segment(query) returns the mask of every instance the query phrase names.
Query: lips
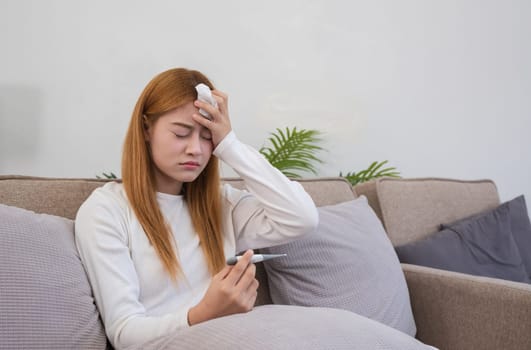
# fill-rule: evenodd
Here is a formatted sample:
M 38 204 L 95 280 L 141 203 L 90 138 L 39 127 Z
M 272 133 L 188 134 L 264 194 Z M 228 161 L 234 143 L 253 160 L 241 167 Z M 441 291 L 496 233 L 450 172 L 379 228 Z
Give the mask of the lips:
M 185 162 L 181 163 L 181 165 L 192 166 L 197 166 L 201 165 L 197 162 L 193 161 L 187 161 L 189 162 Z
M 199 162 L 193 161 L 186 161 L 188 162 L 184 162 L 180 163 L 180 165 L 182 168 L 182 169 L 190 171 L 194 171 L 200 168 L 200 166 Z

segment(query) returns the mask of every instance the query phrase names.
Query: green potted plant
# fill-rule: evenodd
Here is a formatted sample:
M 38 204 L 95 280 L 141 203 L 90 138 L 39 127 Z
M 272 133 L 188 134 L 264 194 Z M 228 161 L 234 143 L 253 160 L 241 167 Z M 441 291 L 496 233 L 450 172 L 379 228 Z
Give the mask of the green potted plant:
M 261 147 L 259 151 L 270 163 L 288 177 L 295 178 L 301 178 L 300 172 L 309 172 L 317 175 L 317 171 L 315 167 L 315 163 L 323 163 L 317 156 L 317 153 L 324 149 L 317 145 L 321 140 L 319 131 L 313 130 L 298 129 L 295 127 L 291 129 L 286 127 L 285 131 L 277 128 L 275 133 L 271 133 L 268 139 L 271 146 L 267 147 Z

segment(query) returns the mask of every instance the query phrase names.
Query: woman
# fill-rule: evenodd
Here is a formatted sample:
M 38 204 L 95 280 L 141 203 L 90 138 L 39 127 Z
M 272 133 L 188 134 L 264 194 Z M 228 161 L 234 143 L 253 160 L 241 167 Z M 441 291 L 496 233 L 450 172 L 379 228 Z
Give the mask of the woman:
M 206 320 L 251 310 L 255 302 L 258 283 L 255 278 L 255 267 L 250 261 L 254 249 L 288 242 L 315 228 L 319 219 L 315 205 L 299 183 L 291 181 L 273 167 L 255 150 L 241 143 L 231 129 L 227 95 L 215 89 L 204 75 L 196 71 L 179 68 L 166 71 L 155 77 L 145 88 L 136 104 L 125 140 L 122 162 L 123 183 L 111 182 L 94 191 L 78 211 L 76 222 L 76 243 L 89 277 L 108 337 L 115 348 L 141 343 L 151 339 Z M 248 192 L 235 189 L 228 185 L 221 188 L 218 165 L 219 158 L 236 171 L 244 181 Z M 198 100 L 195 85 L 205 83 L 211 90 L 217 106 Z M 235 266 L 226 266 L 225 259 L 247 249 Z M 208 119 L 199 114 L 199 109 L 210 114 Z

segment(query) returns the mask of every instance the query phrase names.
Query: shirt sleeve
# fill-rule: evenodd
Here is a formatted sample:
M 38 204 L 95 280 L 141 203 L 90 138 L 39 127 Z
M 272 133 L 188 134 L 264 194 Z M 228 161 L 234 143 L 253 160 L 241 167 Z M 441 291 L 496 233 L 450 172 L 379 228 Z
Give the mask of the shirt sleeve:
M 187 310 L 158 317 L 147 316 L 145 308 L 139 300 L 140 292 L 138 277 L 130 254 L 127 230 L 126 212 L 118 200 L 109 195 L 96 190 L 81 207 L 78 212 L 75 223 L 75 232 L 76 244 L 93 290 L 95 300 L 104 324 L 108 338 L 117 350 L 133 344 L 140 344 L 161 335 L 169 333 L 182 327 L 188 327 Z
M 247 191 L 236 190 L 227 184 L 224 189 L 225 196 L 232 208 L 231 215 L 236 243 L 236 251 L 242 251 L 249 248 L 256 249 L 286 243 L 295 239 L 308 232 L 315 230 L 318 223 L 318 213 L 313 201 L 300 183 L 290 180 L 277 169 L 272 166 L 258 151 L 240 142 L 232 130 L 214 150 L 214 154 L 232 168 L 244 180 Z

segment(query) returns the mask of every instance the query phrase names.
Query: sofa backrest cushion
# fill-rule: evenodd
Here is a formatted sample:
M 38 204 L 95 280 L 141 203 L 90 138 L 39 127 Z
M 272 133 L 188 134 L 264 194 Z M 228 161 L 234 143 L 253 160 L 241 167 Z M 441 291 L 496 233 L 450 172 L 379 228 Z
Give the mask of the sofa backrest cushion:
M 2 175 L 0 179 L 0 203 L 27 209 L 32 211 L 65 217 L 70 219 L 74 219 L 78 209 L 95 188 L 101 186 L 110 180 L 90 179 L 49 178 L 9 175 Z M 337 177 L 329 178 L 301 179 L 300 182 L 318 206 L 334 204 L 353 199 L 355 196 L 349 184 L 345 179 Z M 221 180 L 239 189 L 244 188 L 244 182 L 238 178 L 226 178 Z
M 372 319 L 414 336 L 416 331 L 407 285 L 398 259 L 380 221 L 369 206 L 366 197 L 361 197 L 352 201 L 318 208 L 320 221 L 316 231 L 290 243 L 264 249 L 264 253 L 277 254 L 287 254 L 286 258 L 263 262 L 268 277 L 271 297 L 274 303 L 305 306 L 338 308 L 347 310 Z
M 74 230 L 73 221 L 61 217 L 35 213 L 27 210 L 0 204 L 0 349 L 105 349 L 107 344 L 105 333 L 93 297 L 89 282 L 74 243 Z
M 303 179 L 297 179 L 297 180 L 311 197 L 316 205 L 317 206 L 322 206 L 340 203 L 354 199 L 356 196 L 350 184 L 346 179 L 339 177 L 321 177 L 323 178 Z M 239 178 L 222 178 L 223 183 L 227 183 L 236 188 L 245 189 L 244 182 Z
M 74 219 L 78 209 L 95 188 L 100 187 L 109 180 L 88 179 L 42 178 L 38 177 L 18 176 L 8 176 L 0 176 L 0 203 L 17 207 L 24 208 L 39 213 L 43 213 L 60 216 L 70 219 Z
M 500 204 L 497 188 L 492 180 L 481 180 L 473 181 L 433 178 L 405 179 L 388 178 L 381 178 L 371 182 L 359 185 L 354 188 L 356 193 L 366 195 L 369 202 L 381 219 L 394 246 L 402 245 L 422 239 L 438 231 L 441 224 L 451 222 L 495 208 Z

